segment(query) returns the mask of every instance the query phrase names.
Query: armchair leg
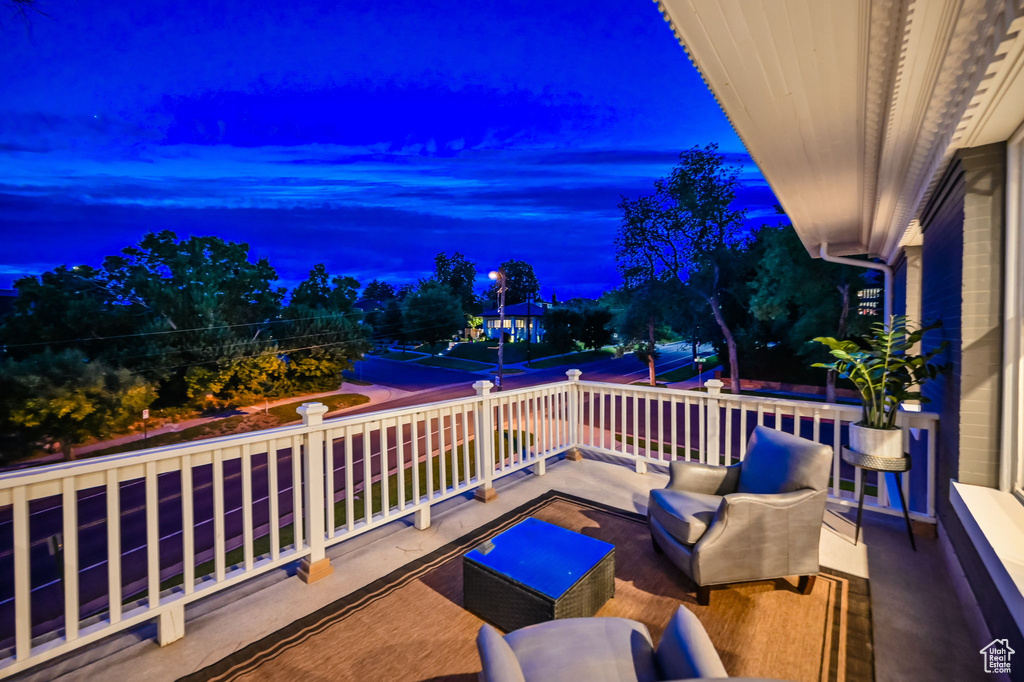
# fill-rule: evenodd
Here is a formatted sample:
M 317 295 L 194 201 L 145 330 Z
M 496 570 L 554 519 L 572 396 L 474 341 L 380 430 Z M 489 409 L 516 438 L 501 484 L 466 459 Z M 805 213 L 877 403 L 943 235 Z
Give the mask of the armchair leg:
M 664 551 L 659 544 L 656 538 L 651 534 L 651 540 L 653 548 L 656 554 L 663 555 Z
M 799 592 L 804 595 L 810 595 L 816 582 L 817 575 L 808 575 L 799 577 L 798 588 Z
M 708 606 L 710 603 L 711 585 L 706 585 L 702 586 L 698 584 L 696 592 L 697 603 L 702 606 Z

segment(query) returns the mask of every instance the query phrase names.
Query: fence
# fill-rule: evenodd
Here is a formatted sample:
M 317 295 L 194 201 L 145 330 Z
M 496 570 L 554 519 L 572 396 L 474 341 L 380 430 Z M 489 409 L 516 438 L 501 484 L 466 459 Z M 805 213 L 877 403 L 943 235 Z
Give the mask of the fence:
M 303 424 L 0 475 L 0 575 L 14 577 L 0 584 L 0 677 L 9 675 L 145 621 L 157 620 L 158 640 L 163 645 L 184 635 L 184 606 L 218 591 L 291 562 L 301 561 L 300 575 L 315 577 L 330 546 L 409 514 L 418 528 L 428 527 L 433 503 L 472 491 L 486 498 L 497 479 L 528 466 L 543 474 L 546 458 L 577 447 L 632 459 L 641 473 L 651 463 L 690 458 L 714 464 L 740 461 L 752 427 L 763 423 L 832 445 L 845 442 L 847 423 L 860 417 L 858 407 L 720 394 L 720 382 L 708 382 L 709 392 L 681 391 L 583 381 L 573 369 L 565 381 L 492 394 L 490 382 L 476 382 L 477 396 L 323 421 L 324 406 L 314 403 L 299 408 Z M 898 421 L 917 466 L 906 477 L 913 517 L 926 521 L 934 518 L 934 415 L 905 412 Z M 885 513 L 900 513 L 889 501 L 885 480 L 849 470 L 834 456 L 831 496 L 841 504 L 852 504 L 862 485 L 872 494 L 866 507 Z

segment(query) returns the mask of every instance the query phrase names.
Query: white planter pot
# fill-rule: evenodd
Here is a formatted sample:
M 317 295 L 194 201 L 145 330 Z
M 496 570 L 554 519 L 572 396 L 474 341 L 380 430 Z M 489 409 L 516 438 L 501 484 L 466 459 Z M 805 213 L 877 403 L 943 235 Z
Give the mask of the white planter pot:
M 900 458 L 904 457 L 902 438 L 902 431 L 898 429 L 879 429 L 866 427 L 855 424 L 850 424 L 850 449 L 856 452 L 877 457 Z

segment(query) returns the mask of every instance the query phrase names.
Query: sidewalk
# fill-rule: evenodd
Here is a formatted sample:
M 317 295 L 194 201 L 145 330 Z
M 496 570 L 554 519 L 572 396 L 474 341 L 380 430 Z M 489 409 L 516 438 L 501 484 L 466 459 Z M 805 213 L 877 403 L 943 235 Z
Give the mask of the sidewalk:
M 304 396 L 295 396 L 265 403 L 243 407 L 216 415 L 195 418 L 174 423 L 169 423 L 157 428 L 151 429 L 145 435 L 140 432 L 73 448 L 73 452 L 77 456 L 123 444 L 141 440 L 147 435 L 151 437 L 164 433 L 181 431 L 199 425 L 236 416 L 241 416 L 263 412 L 267 408 L 300 401 L 312 402 L 330 395 L 343 394 L 358 394 L 368 396 L 369 402 L 355 406 L 338 409 L 327 414 L 334 416 L 355 409 L 385 402 L 405 396 L 411 393 L 400 389 L 377 385 L 365 386 L 344 383 L 338 390 L 311 394 Z M 3 469 L 10 470 L 47 463 L 64 462 L 63 454 L 57 452 L 20 461 Z M 296 413 L 296 421 L 300 417 Z

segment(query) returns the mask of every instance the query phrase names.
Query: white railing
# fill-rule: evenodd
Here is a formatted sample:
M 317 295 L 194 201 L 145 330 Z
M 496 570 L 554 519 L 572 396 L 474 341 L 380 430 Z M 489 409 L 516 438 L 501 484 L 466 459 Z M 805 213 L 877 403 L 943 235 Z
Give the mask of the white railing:
M 409 514 L 418 529 L 429 527 L 432 504 L 471 491 L 488 500 L 496 480 L 530 465 L 541 475 L 547 458 L 576 447 L 629 458 L 642 473 L 649 464 L 684 458 L 723 464 L 743 459 L 748 432 L 761 423 L 831 444 L 845 442 L 845 425 L 859 417 L 858 407 L 720 394 L 720 382 L 708 382 L 708 393 L 579 381 L 580 371 L 571 370 L 566 381 L 491 394 L 489 382 L 476 382 L 476 396 L 323 421 L 324 406 L 314 403 L 301 407 L 302 425 L 51 466 L 0 475 L 0 576 L 11 576 L 0 584 L 0 677 L 7 676 L 142 622 L 156 619 L 161 645 L 184 635 L 184 605 L 287 563 L 302 562 L 300 574 L 314 580 L 330 546 Z M 905 476 L 913 518 L 934 520 L 934 415 L 906 412 L 899 420 L 917 467 Z M 853 504 L 862 485 L 871 493 L 865 506 L 885 513 L 900 513 L 889 501 L 884 479 L 867 479 L 843 466 L 835 455 L 831 494 L 840 504 Z

